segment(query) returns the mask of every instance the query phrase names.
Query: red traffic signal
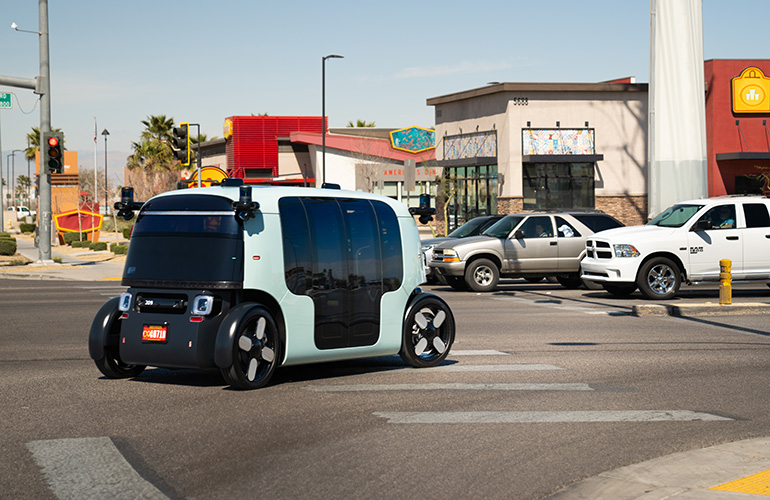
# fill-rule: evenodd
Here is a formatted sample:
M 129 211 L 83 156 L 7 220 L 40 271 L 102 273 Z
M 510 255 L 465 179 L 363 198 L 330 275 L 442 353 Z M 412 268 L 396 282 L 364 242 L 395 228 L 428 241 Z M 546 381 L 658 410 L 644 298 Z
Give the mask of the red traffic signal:
M 58 135 L 49 135 L 45 140 L 46 147 L 45 160 L 48 168 L 48 172 L 52 174 L 60 174 L 63 172 L 62 151 L 62 138 Z

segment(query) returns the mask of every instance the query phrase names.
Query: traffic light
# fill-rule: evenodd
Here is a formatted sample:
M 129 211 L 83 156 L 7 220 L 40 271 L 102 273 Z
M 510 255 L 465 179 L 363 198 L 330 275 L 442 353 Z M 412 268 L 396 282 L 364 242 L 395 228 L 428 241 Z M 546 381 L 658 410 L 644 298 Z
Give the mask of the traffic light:
M 44 162 L 47 168 L 47 172 L 53 174 L 59 174 L 63 173 L 63 137 L 61 133 L 51 132 L 43 135 L 44 152 L 41 156 L 41 163 Z
M 172 142 L 171 146 L 175 159 L 179 160 L 182 166 L 189 166 L 190 162 L 191 150 L 190 146 L 189 123 L 187 122 L 182 122 L 179 127 L 174 127 L 172 131 L 173 133 Z

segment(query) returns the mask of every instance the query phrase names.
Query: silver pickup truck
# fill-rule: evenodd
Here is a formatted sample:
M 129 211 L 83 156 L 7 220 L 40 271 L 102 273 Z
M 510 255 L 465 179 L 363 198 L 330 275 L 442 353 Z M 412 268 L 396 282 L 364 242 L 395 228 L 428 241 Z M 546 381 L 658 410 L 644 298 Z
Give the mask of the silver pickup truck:
M 455 289 L 488 292 L 495 289 L 500 277 L 540 278 L 553 275 L 566 288 L 578 288 L 582 283 L 580 276 L 580 262 L 585 255 L 585 238 L 600 231 L 623 226 L 621 222 L 598 210 L 564 210 L 511 214 L 504 217 L 479 236 L 441 243 L 434 248 L 430 266 L 440 278 Z

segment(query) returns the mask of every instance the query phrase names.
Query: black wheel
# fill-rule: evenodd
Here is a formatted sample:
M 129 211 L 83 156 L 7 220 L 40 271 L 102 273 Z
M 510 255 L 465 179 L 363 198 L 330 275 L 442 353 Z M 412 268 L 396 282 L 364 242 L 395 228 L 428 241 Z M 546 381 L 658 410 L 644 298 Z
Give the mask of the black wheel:
M 474 261 L 467 267 L 465 274 L 465 280 L 469 287 L 475 291 L 480 292 L 488 292 L 494 290 L 499 280 L 499 271 L 497 267 L 491 260 L 481 258 Z
M 144 365 L 135 365 L 124 363 L 120 358 L 117 346 L 107 346 L 104 350 L 104 356 L 95 361 L 96 366 L 106 377 L 116 379 L 137 377 L 147 367 Z
M 255 389 L 265 386 L 271 378 L 280 359 L 280 345 L 277 326 L 269 311 L 261 306 L 255 306 L 243 319 L 241 326 L 234 338 L 233 347 L 233 362 L 231 366 L 221 369 L 222 374 L 228 384 L 239 389 Z
M 609 293 L 614 296 L 619 297 L 626 297 L 632 294 L 636 289 L 636 284 L 632 283 L 614 284 L 602 283 L 602 287 Z
M 463 277 L 447 276 L 444 278 L 447 284 L 452 288 L 459 291 L 468 291 L 468 286 Z
M 430 367 L 438 365 L 445 359 L 449 352 L 454 339 L 455 329 L 454 319 L 450 309 L 444 302 L 435 296 L 427 296 L 423 298 L 418 298 L 416 303 L 410 308 L 404 321 L 402 345 L 400 353 L 400 357 L 408 364 L 415 367 Z
M 557 281 L 564 287 L 568 289 L 575 289 L 579 288 L 582 284 L 582 280 L 578 274 L 570 274 L 572 275 L 557 276 Z
M 646 298 L 656 300 L 664 300 L 672 298 L 675 296 L 681 284 L 681 280 L 680 271 L 677 265 L 669 259 L 664 257 L 659 257 L 648 260 L 640 269 L 637 278 L 637 284 L 640 291 Z

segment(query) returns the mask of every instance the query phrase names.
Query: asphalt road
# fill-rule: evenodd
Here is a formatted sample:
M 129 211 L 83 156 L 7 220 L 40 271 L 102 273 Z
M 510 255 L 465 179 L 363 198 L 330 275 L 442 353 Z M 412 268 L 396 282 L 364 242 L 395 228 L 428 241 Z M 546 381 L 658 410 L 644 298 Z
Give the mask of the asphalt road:
M 276 498 L 544 498 L 569 484 L 615 468 L 674 453 L 739 440 L 770 435 L 770 329 L 766 315 L 691 317 L 632 316 L 632 305 L 645 302 L 638 297 L 615 299 L 601 291 L 567 290 L 550 283 L 505 282 L 497 293 L 484 295 L 435 288 L 451 305 L 457 322 L 457 339 L 447 363 L 439 369 L 408 369 L 397 357 L 279 369 L 268 388 L 247 392 L 229 390 L 217 372 L 149 369 L 135 380 L 104 379 L 88 356 L 87 335 L 91 319 L 103 302 L 123 289 L 114 283 L 0 280 L 0 450 L 0 498 L 64 498 L 69 491 L 82 498 L 100 497 L 99 490 L 85 490 L 84 468 L 103 473 L 102 483 L 122 480 L 127 489 L 125 497 L 210 499 L 271 497 Z M 770 303 L 770 290 L 763 285 L 736 290 L 736 299 Z M 681 302 L 719 301 L 714 288 L 683 291 Z

